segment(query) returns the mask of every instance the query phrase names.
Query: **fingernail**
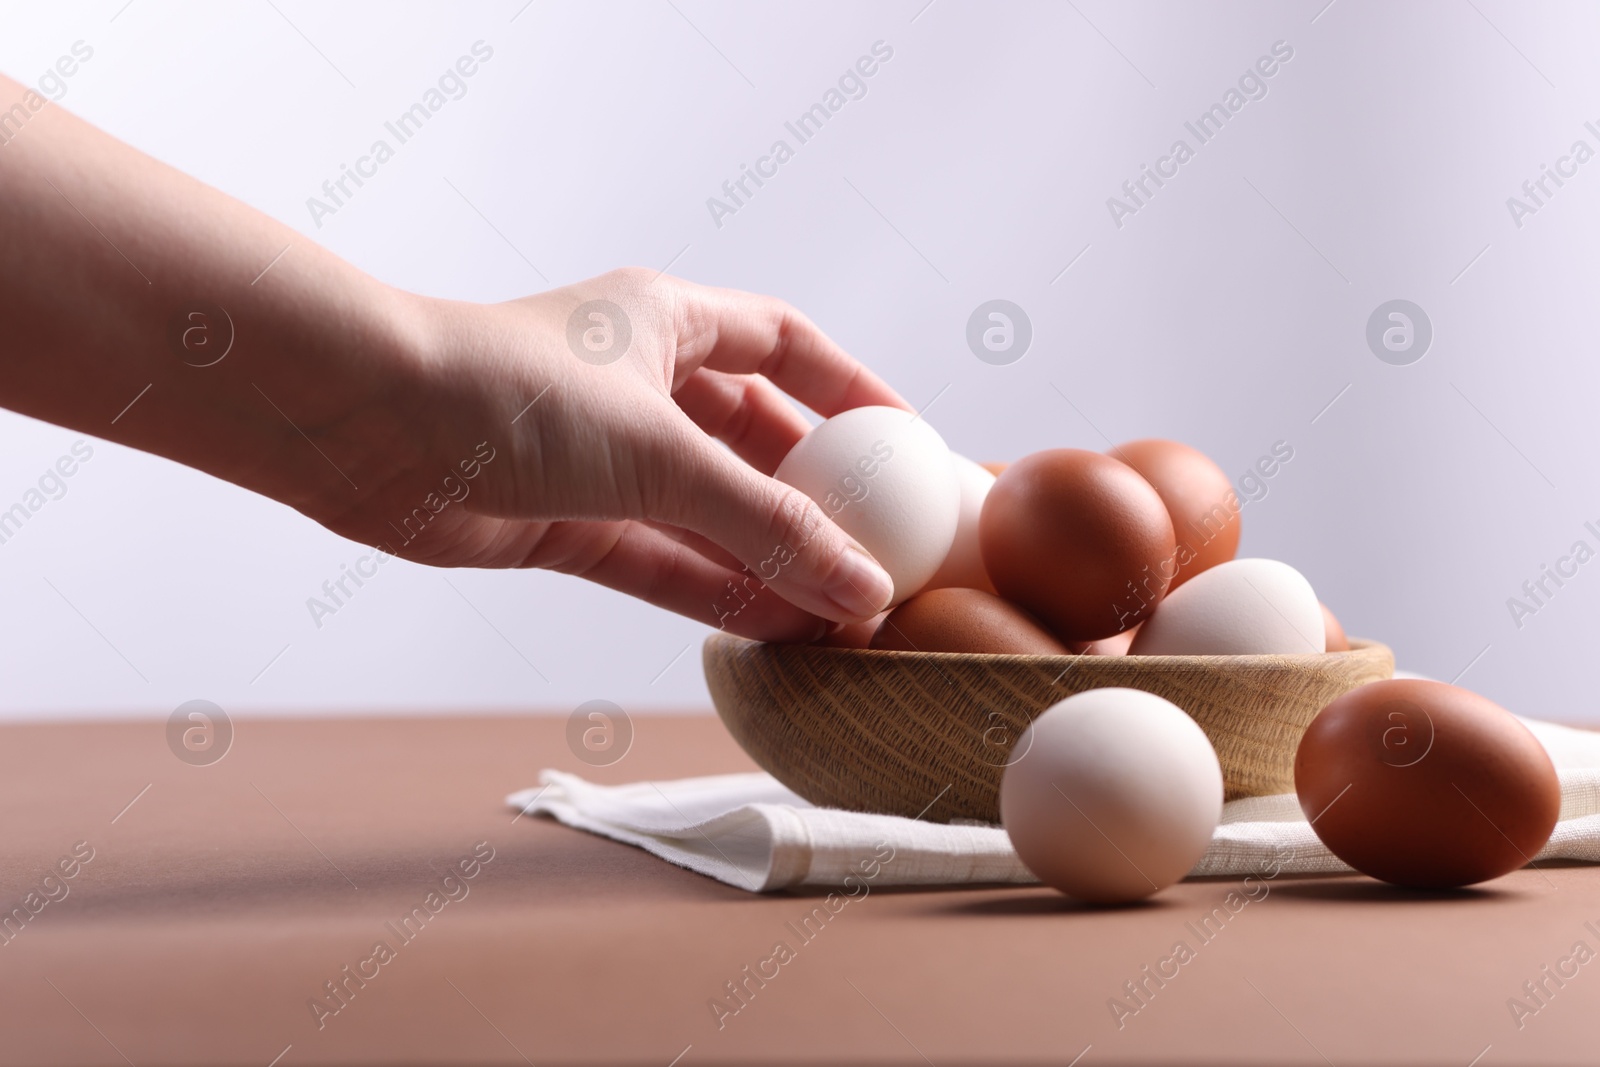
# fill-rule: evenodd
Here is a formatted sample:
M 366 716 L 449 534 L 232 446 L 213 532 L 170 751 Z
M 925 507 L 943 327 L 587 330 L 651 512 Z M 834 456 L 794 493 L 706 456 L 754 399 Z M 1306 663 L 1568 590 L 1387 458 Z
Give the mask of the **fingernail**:
M 848 548 L 840 557 L 823 590 L 832 602 L 852 618 L 868 618 L 883 610 L 890 603 L 894 593 L 893 581 L 880 565 L 860 551 Z

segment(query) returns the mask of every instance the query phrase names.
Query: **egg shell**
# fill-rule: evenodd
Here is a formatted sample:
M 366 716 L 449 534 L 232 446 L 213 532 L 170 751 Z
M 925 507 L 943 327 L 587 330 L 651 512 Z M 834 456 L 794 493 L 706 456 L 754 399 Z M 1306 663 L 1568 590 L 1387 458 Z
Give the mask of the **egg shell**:
M 871 648 L 902 651 L 1036 655 L 1068 655 L 1071 651 L 1024 611 L 990 593 L 960 586 L 926 590 L 893 609 L 873 637 Z
M 1223 777 L 1215 752 L 1199 726 L 1179 708 L 1160 697 L 1139 690 L 1112 687 L 1079 692 L 1044 711 L 1019 737 L 1003 774 L 999 798 L 1001 819 L 1021 860 L 1042 882 L 1078 899 L 1106 904 L 1142 899 L 1183 878 L 1200 861 L 1209 846 L 1223 806 Z
M 1113 458 L 1085 450 L 1057 449 L 1030 454 L 1009 465 L 990 490 L 980 521 L 980 541 L 985 568 L 1000 595 L 1033 613 L 1065 642 L 1083 642 L 1111 636 L 1140 622 L 1167 588 L 1167 578 L 1158 571 L 1174 554 L 1172 523 L 1160 496 L 1136 471 Z
M 965 587 L 996 593 L 983 564 L 979 541 L 979 522 L 984 502 L 997 477 L 966 457 L 952 452 L 960 489 L 960 509 L 956 533 L 949 552 L 938 570 L 925 588 Z
M 888 612 L 883 612 L 863 621 L 841 624 L 813 643 L 823 647 L 864 649 L 870 647 L 873 636 L 887 617 Z
M 1120 656 L 1129 654 L 1131 646 L 1140 628 L 1136 626 L 1123 632 L 1082 645 L 1078 650 L 1081 654 L 1108 656 Z
M 866 405 L 826 419 L 798 442 L 778 466 L 775 477 L 815 500 L 829 517 L 873 556 L 894 581 L 894 604 L 923 588 L 945 559 L 954 540 L 960 513 L 960 486 L 949 448 L 927 422 L 904 410 Z
M 1296 754 L 1295 781 L 1299 803 L 1320 839 L 1335 855 L 1364 874 L 1398 885 L 1423 888 L 1460 887 L 1493 878 L 1523 866 L 1546 844 L 1558 818 L 1561 799 L 1559 779 L 1545 749 L 1517 718 L 1479 694 L 1435 681 L 1396 679 L 1367 684 L 1337 699 L 1319 713 L 1302 738 Z
M 1324 620 L 1325 652 L 1342 652 L 1351 650 L 1345 631 L 1339 621 L 1325 604 L 1320 605 Z
M 1165 503 L 1173 524 L 1176 543 L 1174 571 L 1169 594 L 1195 575 L 1235 557 L 1241 536 L 1241 505 L 1229 477 L 1205 454 L 1183 443 L 1159 439 L 1142 439 L 1117 446 L 1108 453 L 1135 469 L 1150 483 Z
M 1280 561 L 1265 559 L 1232 560 L 1202 572 L 1166 597 L 1141 628 L 1130 649 L 1132 655 L 1223 655 L 1324 653 L 1325 629 L 1321 606 L 1309 582 L 1296 569 Z
M 1006 469 L 1009 464 L 1003 461 L 987 461 L 979 464 L 988 472 L 996 476 L 1000 475 Z

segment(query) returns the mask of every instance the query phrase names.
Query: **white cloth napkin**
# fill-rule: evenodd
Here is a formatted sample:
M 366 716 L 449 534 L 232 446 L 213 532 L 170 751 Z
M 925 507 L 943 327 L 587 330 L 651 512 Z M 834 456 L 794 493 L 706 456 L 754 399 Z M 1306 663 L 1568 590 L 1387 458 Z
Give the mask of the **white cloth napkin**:
M 545 769 L 538 787 L 511 794 L 506 802 L 527 814 L 547 814 L 568 825 L 640 847 L 666 860 L 751 892 L 801 887 L 828 887 L 853 896 L 865 886 L 1030 883 L 1037 881 L 1018 859 L 1002 827 L 977 823 L 935 824 L 905 817 L 867 814 L 813 806 L 763 772 L 610 786 L 597 785 L 572 774 Z M 1211 846 L 1189 876 L 1343 872 L 1351 869 L 1322 846 L 1291 793 L 1227 802 Z M 1557 828 L 1535 860 L 1558 859 L 1600 862 L 1600 734 L 1525 718 L 1523 722 L 1547 748 L 1561 778 L 1562 804 Z

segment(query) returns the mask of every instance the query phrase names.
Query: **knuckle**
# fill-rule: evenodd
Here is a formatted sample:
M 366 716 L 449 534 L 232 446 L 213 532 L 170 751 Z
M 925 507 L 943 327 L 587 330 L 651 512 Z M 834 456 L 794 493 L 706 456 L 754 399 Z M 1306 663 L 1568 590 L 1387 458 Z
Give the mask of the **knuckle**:
M 715 347 L 719 333 L 717 316 L 712 309 L 702 301 L 691 299 L 679 302 L 674 309 L 680 353 L 688 359 L 699 359 Z
M 745 383 L 740 389 L 726 395 L 726 409 L 719 414 L 718 425 L 715 435 L 736 449 L 748 439 L 755 426 L 755 412 L 760 398 L 758 389 L 753 383 Z
M 637 314 L 647 321 L 670 321 L 675 313 L 678 300 L 676 279 L 645 267 L 628 266 L 614 269 L 592 280 L 593 291 L 603 296 L 608 296 L 622 304 L 630 314 Z
M 655 566 L 646 570 L 642 584 L 633 595 L 649 603 L 658 603 L 675 589 L 687 584 L 685 572 L 686 550 L 681 546 L 673 546 L 664 559 L 659 560 Z
M 601 276 L 603 280 L 621 288 L 634 289 L 642 288 L 650 283 L 653 273 L 648 268 L 637 266 L 625 266 L 612 270 Z
M 842 404 L 846 398 L 855 394 L 859 389 L 863 388 L 863 381 L 869 373 L 864 366 L 858 364 L 843 378 L 837 390 L 832 398 L 835 406 Z
M 793 348 L 795 329 L 792 313 L 783 313 L 777 317 L 770 351 L 762 363 L 762 373 L 770 379 L 781 380 L 787 362 Z

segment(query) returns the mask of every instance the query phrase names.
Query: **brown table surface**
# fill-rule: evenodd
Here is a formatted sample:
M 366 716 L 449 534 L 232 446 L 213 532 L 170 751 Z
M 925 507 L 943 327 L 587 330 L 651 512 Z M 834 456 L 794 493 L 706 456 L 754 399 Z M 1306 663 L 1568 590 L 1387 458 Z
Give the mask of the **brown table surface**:
M 564 717 L 245 721 L 220 763 L 189 767 L 168 750 L 163 722 L 0 727 L 0 912 L 16 908 L 79 840 L 94 857 L 0 949 L 0 1063 L 296 1065 L 314 1063 L 679 1064 L 824 1062 L 922 1064 L 1078 1063 L 1473 1064 L 1595 1062 L 1600 965 L 1580 967 L 1517 1024 L 1507 1002 L 1583 943 L 1600 950 L 1600 870 L 1574 866 L 1519 872 L 1472 891 L 1427 896 L 1392 890 L 1363 878 L 1279 878 L 1207 944 L 1186 927 L 1222 902 L 1237 881 L 1185 882 L 1139 908 L 1093 911 L 1035 887 L 870 892 L 803 946 L 789 930 L 817 901 L 794 894 L 753 895 L 547 820 L 512 816 L 501 799 L 551 765 L 618 782 L 751 768 L 712 716 L 637 716 L 633 749 L 614 767 L 590 771 L 567 750 Z M 482 840 L 495 858 L 407 944 L 388 929 Z M 707 1003 L 783 939 L 796 955 L 720 1030 Z M 1183 938 L 1195 955 L 1119 1029 L 1107 1002 Z M 395 956 L 320 1028 L 307 1002 L 382 939 Z

